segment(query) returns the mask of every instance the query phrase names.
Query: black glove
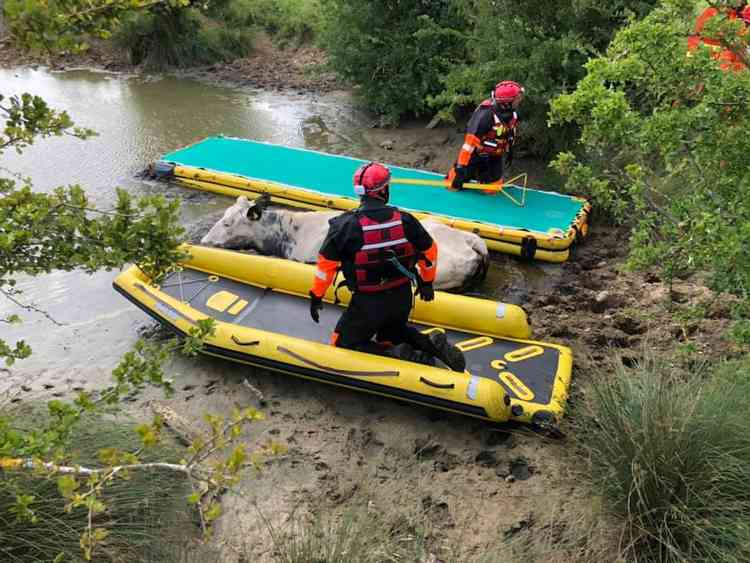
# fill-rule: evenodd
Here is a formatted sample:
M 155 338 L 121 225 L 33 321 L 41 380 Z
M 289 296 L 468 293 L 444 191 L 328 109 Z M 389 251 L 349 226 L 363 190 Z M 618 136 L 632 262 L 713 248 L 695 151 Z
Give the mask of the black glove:
M 508 169 L 512 167 L 514 156 L 512 148 L 507 152 L 507 153 L 505 165 Z
M 454 168 L 455 174 L 451 184 L 451 188 L 455 190 L 459 190 L 463 188 L 467 173 L 467 170 L 465 166 L 457 165 Z
M 428 302 L 434 300 L 434 291 L 432 283 L 422 282 L 418 288 L 418 292 L 421 300 Z
M 322 298 L 318 297 L 311 291 L 309 292 L 310 300 L 310 315 L 312 319 L 315 323 L 319 323 L 319 313 L 323 308 L 323 303 Z

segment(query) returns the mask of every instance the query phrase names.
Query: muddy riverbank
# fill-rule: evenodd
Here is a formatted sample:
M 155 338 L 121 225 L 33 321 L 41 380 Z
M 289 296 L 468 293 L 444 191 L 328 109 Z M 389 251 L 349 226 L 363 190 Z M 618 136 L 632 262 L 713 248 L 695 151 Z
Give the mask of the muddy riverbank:
M 563 438 L 554 440 L 518 427 L 493 427 L 477 421 L 208 358 L 175 358 L 168 369 L 178 392 L 168 400 L 149 392 L 127 404 L 137 417 L 150 417 L 152 401 L 162 401 L 200 428 L 204 412 L 225 412 L 234 405 L 253 405 L 262 409 L 267 419 L 251 426 L 244 438 L 250 447 L 272 440 L 286 445 L 288 452 L 245 478 L 238 489 L 226 495 L 215 541 L 229 561 L 271 561 L 274 549 L 267 526 L 290 527 L 296 515 L 342 514 L 363 504 L 393 517 L 394 526 L 405 526 L 417 516 L 430 527 L 430 549 L 447 561 L 460 561 L 496 548 L 502 539 L 527 534 L 534 538 L 546 538 L 550 529 L 575 525 L 570 499 L 580 494 Z M 296 88 L 271 92 L 248 86 L 233 87 L 185 78 L 105 75 L 81 71 L 58 73 L 20 68 L 0 72 L 3 94 L 30 91 L 69 111 L 74 121 L 99 130 L 100 136 L 84 143 L 69 138 L 44 140 L 21 156 L 3 154 L 3 166 L 30 176 L 41 190 L 76 181 L 89 188 L 97 205 L 110 204 L 116 184 L 136 194 L 164 192 L 183 201 L 183 222 L 191 233 L 200 234 L 232 201 L 222 197 L 139 181 L 135 173 L 159 155 L 207 135 L 224 133 L 435 170 L 447 170 L 461 141 L 461 129 L 448 125 L 426 130 L 424 122 L 407 123 L 397 129 L 372 128 L 375 118 L 358 108 L 345 91 L 301 96 Z M 530 313 L 535 338 L 571 346 L 575 357 L 570 417 L 593 379 L 611 370 L 612 360 L 632 367 L 644 354 L 679 351 L 686 362 L 709 360 L 737 352 L 722 336 L 730 321 L 728 304 L 717 300 L 696 280 L 680 280 L 671 287 L 654 275 L 625 271 L 627 232 L 594 223 L 588 240 L 567 264 L 528 264 L 497 254 L 478 295 L 522 304 Z M 7 339 L 25 338 L 35 348 L 35 355 L 5 371 L 1 388 L 20 402 L 70 396 L 77 390 L 103 387 L 120 355 L 142 334 L 158 332 L 144 314 L 111 291 L 111 271 L 88 276 L 73 272 L 20 280 L 25 298 L 49 312 L 61 325 L 24 311 L 25 323 L 2 334 Z M 670 298 L 685 307 L 702 305 L 708 314 L 694 319 L 670 309 Z M 540 182 L 545 171 L 536 163 L 519 160 L 515 169 L 533 172 L 532 183 Z M 242 382 L 246 378 L 263 396 L 262 405 Z M 0 302 L 0 313 L 12 312 L 10 304 Z

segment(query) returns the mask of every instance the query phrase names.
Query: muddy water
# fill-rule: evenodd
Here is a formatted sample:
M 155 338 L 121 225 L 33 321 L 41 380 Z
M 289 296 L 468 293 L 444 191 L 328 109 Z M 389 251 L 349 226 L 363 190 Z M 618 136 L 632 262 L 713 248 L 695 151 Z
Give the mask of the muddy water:
M 53 107 L 66 110 L 78 125 L 95 129 L 99 135 L 84 142 L 68 136 L 41 140 L 20 155 L 8 150 L 0 159 L 0 167 L 30 177 L 37 189 L 48 190 L 60 185 L 80 184 L 86 187 L 94 204 L 105 209 L 114 202 L 116 187 L 122 187 L 137 195 L 165 190 L 164 185 L 154 185 L 136 178 L 139 170 L 162 154 L 210 135 L 223 134 L 327 151 L 368 156 L 376 146 L 363 133 L 373 118 L 356 109 L 346 93 L 320 95 L 256 91 L 211 85 L 186 79 L 127 77 L 83 70 L 58 73 L 30 69 L 0 70 L 0 90 L 5 96 L 27 92 L 42 96 Z M 79 387 L 90 388 L 100 386 L 121 354 L 133 344 L 141 328 L 149 324 L 144 315 L 110 289 L 115 272 L 101 272 L 91 276 L 75 272 L 59 272 L 44 276 L 20 280 L 21 300 L 46 311 L 50 318 L 34 312 L 23 312 L 24 324 L 14 327 L 2 326 L 4 340 L 26 339 L 34 348 L 34 356 L 14 366 L 4 385 L 23 382 L 37 392 L 64 393 Z M 544 283 L 547 266 L 509 267 L 507 259 L 499 257 L 478 293 L 511 301 L 522 300 L 525 286 Z M 228 199 L 170 188 L 171 197 L 184 197 L 183 221 L 190 226 L 228 206 Z M 0 315 L 17 312 L 17 307 L 7 301 L 0 301 Z M 498 290 L 510 286 L 517 288 L 511 292 Z
M 0 158 L 0 167 L 30 177 L 38 190 L 50 190 L 59 185 L 80 184 L 86 187 L 95 205 L 106 208 L 114 202 L 116 187 L 122 187 L 137 195 L 165 189 L 137 179 L 136 174 L 159 155 L 209 135 L 224 134 L 335 152 L 357 143 L 356 132 L 368 118 L 355 109 L 346 94 L 334 94 L 321 97 L 234 89 L 169 77 L 148 79 L 82 71 L 52 73 L 42 70 L 0 70 L 0 90 L 5 96 L 27 92 L 42 96 L 53 107 L 66 110 L 78 125 L 95 129 L 99 135 L 84 142 L 68 136 L 41 140 L 20 155 L 8 150 Z M 2 338 L 11 341 L 24 339 L 33 346 L 34 356 L 12 367 L 13 381 L 23 381 L 36 391 L 53 384 L 49 392 L 65 392 L 76 386 L 99 386 L 115 362 L 138 336 L 137 329 L 147 323 L 143 314 L 110 289 L 115 272 L 101 272 L 91 276 L 75 272 L 60 272 L 21 281 L 22 300 L 45 310 L 55 322 L 33 312 L 23 312 L 24 323 L 17 327 L 2 326 Z M 227 199 L 193 196 L 183 207 L 184 221 L 188 224 L 227 206 Z M 0 315 L 18 311 L 10 302 L 0 299 Z

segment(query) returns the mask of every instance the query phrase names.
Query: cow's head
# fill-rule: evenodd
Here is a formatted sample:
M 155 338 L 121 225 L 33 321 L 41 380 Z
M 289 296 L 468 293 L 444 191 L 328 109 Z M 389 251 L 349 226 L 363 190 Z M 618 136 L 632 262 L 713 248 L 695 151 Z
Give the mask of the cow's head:
M 201 244 L 226 248 L 240 249 L 251 248 L 262 248 L 266 238 L 274 234 L 269 232 L 267 222 L 260 221 L 264 211 L 270 203 L 270 198 L 266 193 L 251 202 L 244 196 L 239 196 L 234 204 L 226 210 L 223 216 L 209 231 L 201 240 Z

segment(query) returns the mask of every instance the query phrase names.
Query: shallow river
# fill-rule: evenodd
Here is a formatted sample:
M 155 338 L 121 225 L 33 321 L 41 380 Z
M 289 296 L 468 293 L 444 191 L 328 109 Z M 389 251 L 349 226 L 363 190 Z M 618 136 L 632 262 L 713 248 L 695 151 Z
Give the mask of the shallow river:
M 19 155 L 11 150 L 0 156 L 0 167 L 30 177 L 38 190 L 49 190 L 57 186 L 78 183 L 86 188 L 94 204 L 104 209 L 113 203 L 116 186 L 127 188 L 133 195 L 163 191 L 166 187 L 137 179 L 138 172 L 162 154 L 211 135 L 222 134 L 365 157 L 371 148 L 360 133 L 373 119 L 356 108 L 347 94 L 339 93 L 319 95 L 257 91 L 211 85 L 186 79 L 127 77 L 84 71 L 51 72 L 27 69 L 10 70 L 0 69 L 0 92 L 6 96 L 28 92 L 42 96 L 52 107 L 66 110 L 77 124 L 97 130 L 98 136 L 84 142 L 71 137 L 42 139 Z M 62 393 L 78 387 L 91 388 L 102 384 L 123 352 L 138 338 L 138 329 L 151 324 L 143 313 L 113 291 L 110 284 L 117 272 L 101 272 L 91 276 L 75 272 L 58 272 L 46 276 L 20 280 L 23 301 L 46 311 L 54 322 L 39 313 L 23 312 L 24 324 L 12 328 L 0 324 L 5 341 L 27 340 L 35 351 L 31 358 L 14 365 L 10 377 L 0 378 L 0 393 L 10 384 L 24 382 L 37 392 L 46 384 L 51 392 Z M 187 225 L 228 206 L 231 200 L 216 196 L 188 197 L 183 206 L 183 220 Z M 508 279 L 494 267 L 481 292 L 498 298 L 493 289 Z M 525 279 L 520 286 L 543 276 L 548 267 L 536 266 L 519 270 Z M 10 303 L 0 299 L 0 316 L 19 311 Z

